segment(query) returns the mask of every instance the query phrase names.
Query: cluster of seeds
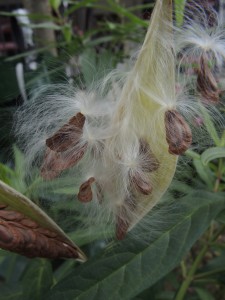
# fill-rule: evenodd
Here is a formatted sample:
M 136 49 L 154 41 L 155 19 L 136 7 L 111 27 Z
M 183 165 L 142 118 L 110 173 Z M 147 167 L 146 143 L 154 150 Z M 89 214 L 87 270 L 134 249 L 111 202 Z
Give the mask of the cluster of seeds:
M 21 213 L 11 209 L 7 209 L 7 205 L 0 204 L 0 234 L 1 238 L 0 243 L 0 247 L 3 249 L 19 253 L 28 257 L 40 257 L 49 258 L 53 259 L 62 257 L 67 258 L 78 258 L 79 256 L 76 248 L 65 241 L 54 232 L 48 229 L 41 227 L 34 221 L 25 216 Z

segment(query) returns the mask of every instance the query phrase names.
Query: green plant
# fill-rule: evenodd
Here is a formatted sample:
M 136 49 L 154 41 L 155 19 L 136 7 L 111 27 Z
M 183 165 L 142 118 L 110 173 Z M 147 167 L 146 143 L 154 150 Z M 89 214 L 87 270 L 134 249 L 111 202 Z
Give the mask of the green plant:
M 28 260 L 19 256 L 2 253 L 0 269 L 4 284 L 0 287 L 2 299 L 83 299 L 174 299 L 178 300 L 187 299 L 224 299 L 224 254 L 225 169 L 224 165 L 225 149 L 223 118 L 213 106 L 210 114 L 209 105 L 199 101 L 203 95 L 209 101 L 219 102 L 218 88 L 213 78 L 213 69 L 208 69 L 200 59 L 200 64 L 187 62 L 183 70 L 199 68 L 188 83 L 198 95 L 197 112 L 190 108 L 193 102 L 183 107 L 185 112 L 191 112 L 190 122 L 194 141 L 193 149 L 187 151 L 178 164 L 178 169 L 170 189 L 163 198 L 127 235 L 123 241 L 115 241 L 113 234 L 114 228 L 107 229 L 94 226 L 90 232 L 83 226 L 89 222 L 90 215 L 82 214 L 82 206 L 77 201 L 65 202 L 80 193 L 82 189 L 75 189 L 79 182 L 78 169 L 72 169 L 62 173 L 62 177 L 44 183 L 39 176 L 32 182 L 19 170 L 24 168 L 23 164 L 24 158 L 22 153 L 14 146 L 15 167 L 11 168 L 2 164 L 0 168 L 2 179 L 37 201 L 43 198 L 47 210 L 69 234 L 75 243 L 82 245 L 89 258 L 87 262 L 81 265 L 73 261 L 50 261 L 43 259 Z M 172 129 L 179 137 L 178 147 L 174 140 L 174 132 L 165 133 L 167 128 L 156 126 L 162 128 L 155 141 L 162 140 L 165 162 L 160 157 L 160 162 L 164 167 L 159 176 L 159 184 L 166 188 L 169 183 L 163 180 L 165 172 L 172 180 L 173 171 L 167 169 L 167 164 L 176 165 L 176 154 L 180 154 L 186 150 L 190 144 L 190 130 L 175 110 L 174 103 L 178 100 L 169 98 L 171 89 L 175 88 L 174 67 L 168 36 L 163 39 L 157 35 L 163 32 L 165 24 L 158 21 L 153 24 L 160 29 L 149 31 L 141 58 L 137 62 L 135 71 L 144 82 L 136 92 L 141 100 L 141 105 L 134 104 L 136 111 L 131 115 L 141 123 L 143 115 L 139 110 L 143 105 L 150 116 L 157 114 L 157 105 L 163 105 L 157 125 L 164 124 L 165 114 L 168 120 L 174 113 L 181 125 L 181 133 L 175 125 Z M 105 74 L 98 62 L 97 54 L 89 49 L 84 55 L 82 75 L 85 81 L 83 94 L 93 84 L 90 66 L 85 55 L 100 68 L 99 73 Z M 55 148 L 51 141 L 64 134 L 64 128 L 72 123 L 69 118 L 46 140 L 47 146 Z M 122 104 L 127 103 L 127 95 L 137 100 L 133 95 L 135 80 L 127 81 Z M 194 46 L 195 51 L 210 62 L 216 63 L 211 55 L 211 50 Z M 148 58 L 152 56 L 161 57 L 147 66 Z M 59 171 L 48 167 L 42 171 L 42 177 L 46 176 L 45 171 Z M 108 85 L 105 92 L 119 82 L 115 80 Z M 161 2 L 165 6 L 169 3 L 165 0 L 156 2 L 159 10 Z M 56 11 L 60 1 L 52 1 L 52 5 Z M 113 1 L 107 1 L 113 7 L 118 8 L 118 4 Z M 131 107 L 122 106 L 121 115 Z M 147 46 L 149 36 L 153 44 L 149 49 Z M 41 194 L 39 188 L 43 183 L 45 192 Z M 180 10 L 185 2 L 176 2 Z M 136 189 L 142 193 L 144 189 L 136 184 Z M 153 146 L 154 154 L 158 157 L 157 147 Z M 184 19 L 179 17 L 177 21 L 180 26 Z M 165 90 L 167 99 L 160 97 Z M 125 17 L 132 17 L 121 9 Z M 85 3 L 81 0 L 75 8 Z M 197 78 L 197 88 L 192 87 Z M 185 170 L 179 171 L 179 165 L 183 166 Z M 61 139 L 57 147 L 63 147 Z M 63 197 L 65 201 L 57 201 L 59 197 Z M 217 121 L 215 126 L 214 121 L 216 117 L 221 117 Z M 48 187 L 55 190 L 50 194 Z M 130 122 L 129 133 L 133 130 Z M 155 93 L 159 84 L 161 89 Z M 142 151 L 147 148 L 142 144 Z M 12 275 L 14 269 L 17 277 Z M 163 133 L 167 136 L 163 141 Z M 171 32 L 166 31 L 171 38 Z M 223 109 L 217 104 L 222 113 Z M 171 105 L 169 112 L 167 105 Z M 144 133 L 149 134 L 147 128 Z M 150 101 L 146 94 L 150 95 Z M 182 54 L 186 53 L 184 48 Z M 27 104 L 28 109 L 32 108 Z M 78 128 L 82 131 L 82 126 Z

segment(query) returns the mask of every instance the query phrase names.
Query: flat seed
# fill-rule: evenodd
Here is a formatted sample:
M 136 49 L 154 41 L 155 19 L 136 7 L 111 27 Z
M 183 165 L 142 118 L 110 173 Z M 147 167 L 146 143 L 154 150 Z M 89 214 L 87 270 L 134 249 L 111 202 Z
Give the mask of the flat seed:
M 0 247 L 3 247 L 3 245 L 7 245 L 6 246 L 12 242 L 13 240 L 13 235 L 11 231 L 7 225 L 8 224 L 4 223 L 6 224 L 0 223 Z
M 26 227 L 34 229 L 38 227 L 39 226 L 35 221 L 28 219 L 24 219 L 20 221 L 20 225 L 21 224 Z
M 79 191 L 78 196 L 78 200 L 85 203 L 86 202 L 90 202 L 92 200 L 93 196 L 92 190 L 91 188 L 91 184 L 96 180 L 94 179 L 96 178 L 92 177 L 90 178 L 81 185 Z
M 142 170 L 144 172 L 151 172 L 156 171 L 159 167 L 159 162 L 151 150 L 149 143 L 144 139 L 142 137 L 139 141 L 140 145 L 139 147 L 139 151 L 142 156 L 143 154 L 145 158 L 145 162 L 143 163 Z
M 152 185 L 151 187 L 150 181 L 146 176 L 142 176 L 140 173 L 136 172 L 133 176 L 132 179 L 132 183 L 135 189 L 139 192 L 144 195 L 148 195 L 151 194 L 152 190 Z
M 191 144 L 192 140 L 192 135 L 191 130 L 189 126 L 181 115 L 175 110 L 169 110 L 165 112 L 165 120 L 166 138 L 169 148 L 168 150 L 170 154 L 174 154 L 178 155 L 182 154 L 188 149 Z
M 123 219 L 122 217 L 118 216 L 116 222 L 116 236 L 117 240 L 122 240 L 124 239 L 129 228 L 129 223 L 128 221 Z
M 218 103 L 219 101 L 220 89 L 219 91 L 218 85 L 215 78 L 208 65 L 208 61 L 203 55 L 200 59 L 200 67 L 197 71 L 197 89 L 203 97 L 205 99 L 210 102 L 214 103 Z
M 124 204 L 118 208 L 117 216 L 116 221 L 116 237 L 118 240 L 122 240 L 125 237 L 130 225 L 130 218 L 128 214 L 128 211 L 132 212 L 135 211 L 137 204 L 136 200 L 133 195 L 129 195 L 131 196 L 126 197 L 124 201 Z
M 83 114 L 79 113 L 78 114 L 70 119 L 68 123 L 64 125 L 51 137 L 46 140 L 46 145 L 52 150 L 58 152 L 63 152 L 74 146 L 79 143 L 80 138 L 82 133 L 82 131 L 85 121 L 85 117 Z
M 0 210 L 0 219 L 2 219 L 10 221 L 19 221 L 23 219 L 24 218 L 23 214 L 22 214 L 19 212 L 11 210 Z
M 43 163 L 41 167 L 41 175 L 44 179 L 49 180 L 53 179 L 59 176 L 61 172 L 62 171 L 74 166 L 75 165 L 81 160 L 84 155 L 87 148 L 87 144 L 76 151 L 69 151 L 69 153 L 66 152 L 62 153 L 58 153 L 53 151 L 48 148 L 47 149 L 45 154 Z
M 0 204 L 0 210 L 4 209 L 9 205 L 4 204 Z

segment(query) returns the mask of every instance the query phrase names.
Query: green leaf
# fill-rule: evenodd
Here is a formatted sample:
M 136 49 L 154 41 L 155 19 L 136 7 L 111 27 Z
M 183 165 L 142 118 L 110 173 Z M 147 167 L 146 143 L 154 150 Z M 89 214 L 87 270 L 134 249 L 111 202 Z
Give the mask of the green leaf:
M 225 210 L 224 210 L 220 212 L 216 219 L 217 221 L 223 223 L 221 224 L 225 224 Z
M 212 189 L 213 188 L 213 184 L 214 180 L 213 176 L 211 172 L 207 167 L 203 165 L 202 161 L 197 159 L 194 159 L 193 162 L 194 165 L 199 177 L 206 183 L 208 187 Z
M 204 118 L 204 123 L 208 132 L 210 136 L 214 142 L 216 146 L 220 146 L 221 142 L 215 127 L 214 125 L 211 117 L 207 111 L 203 106 L 200 106 L 202 112 L 203 120 Z
M 72 31 L 71 24 L 67 23 L 68 24 L 65 24 L 62 28 L 63 35 L 66 42 L 69 43 L 71 42 L 72 38 Z
M 201 156 L 201 160 L 203 164 L 204 165 L 206 166 L 209 162 L 215 159 L 222 158 L 224 158 L 225 156 L 225 148 L 223 147 L 212 147 L 214 148 L 210 148 L 204 151 Z
M 225 206 L 224 194 L 218 194 L 201 191 L 190 194 L 179 201 L 171 207 L 171 203 L 166 203 L 161 207 L 161 211 L 167 211 L 166 215 L 160 217 L 156 209 L 150 214 L 152 224 L 159 224 L 159 218 L 164 218 L 164 228 L 153 238 L 151 228 L 142 227 L 141 230 L 137 227 L 133 229 L 133 234 L 138 236 L 138 238 L 129 237 L 115 247 L 98 258 L 91 259 L 86 263 L 78 267 L 52 289 L 44 298 L 50 300 L 61 300 L 70 299 L 95 300 L 131 299 L 147 288 L 151 286 L 177 266 L 180 261 L 194 243 L 208 227 L 211 222 Z
M 183 23 L 184 16 L 184 12 L 186 0 L 176 0 L 174 1 L 175 11 L 176 23 L 178 27 L 181 27 Z
M 198 295 L 200 300 L 215 300 L 215 299 L 211 293 L 209 293 L 209 291 L 199 288 L 195 288 L 195 290 Z
M 51 6 L 54 10 L 58 10 L 58 9 L 61 4 L 61 0 L 49 0 L 49 2 Z
M 0 289 L 0 299 L 3 300 L 24 300 L 23 295 L 22 286 L 17 284 L 10 285 L 4 284 L 4 286 L 1 286 Z
M 4 255 L 4 259 L 1 261 L 0 266 L 0 277 L 3 278 L 4 278 L 4 283 L 11 284 L 15 284 L 20 278 L 26 266 L 29 261 L 26 257 L 20 256 L 20 255 L 8 252 L 5 252 Z
M 45 293 L 49 290 L 53 283 L 53 278 L 51 262 L 45 259 L 35 259 L 30 262 L 30 263 L 25 271 L 24 275 L 22 279 L 23 291 L 23 300 L 40 300 L 44 294 Z

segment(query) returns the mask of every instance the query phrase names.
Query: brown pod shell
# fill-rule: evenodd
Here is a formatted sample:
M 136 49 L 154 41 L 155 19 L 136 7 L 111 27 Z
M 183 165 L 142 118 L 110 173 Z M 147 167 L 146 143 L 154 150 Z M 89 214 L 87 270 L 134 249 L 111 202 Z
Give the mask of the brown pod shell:
M 92 200 L 93 196 L 91 185 L 95 180 L 95 179 L 96 178 L 92 177 L 90 178 L 81 185 L 79 191 L 78 196 L 78 200 L 82 202 L 90 202 Z
M 81 113 L 77 113 L 75 116 L 70 119 L 68 123 L 64 125 L 51 137 L 47 139 L 46 140 L 46 145 L 52 150 L 56 152 L 63 152 L 67 150 L 71 147 L 72 147 L 76 146 L 79 142 L 80 138 L 82 134 L 83 128 L 85 121 L 85 116 Z
M 166 139 L 169 146 L 168 152 L 171 154 L 179 155 L 184 153 L 190 146 L 192 142 L 192 135 L 191 130 L 189 126 L 181 115 L 180 113 L 179 113 L 175 110 L 169 110 L 165 112 L 165 119 Z
M 220 90 L 219 90 L 217 82 L 213 74 L 208 65 L 208 60 L 203 56 L 201 56 L 200 61 L 200 67 L 197 71 L 197 89 L 202 96 L 205 100 L 213 103 L 217 103 L 219 102 Z
M 159 168 L 159 164 L 160 165 L 158 160 L 155 156 L 151 150 L 149 143 L 144 139 L 142 137 L 139 141 L 140 145 L 139 147 L 139 151 L 140 155 L 144 155 L 145 159 L 145 161 L 142 167 L 142 171 L 145 172 L 151 172 L 155 171 Z

